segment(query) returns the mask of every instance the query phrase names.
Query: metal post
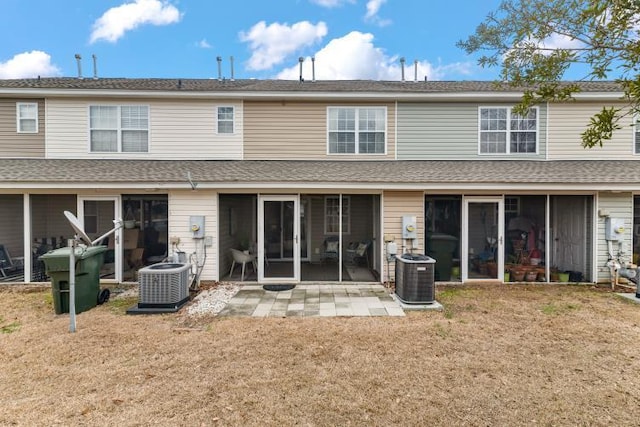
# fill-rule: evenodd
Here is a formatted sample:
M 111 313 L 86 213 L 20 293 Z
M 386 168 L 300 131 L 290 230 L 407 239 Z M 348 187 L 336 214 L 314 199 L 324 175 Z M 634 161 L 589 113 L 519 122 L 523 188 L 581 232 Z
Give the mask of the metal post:
M 69 332 L 76 332 L 76 321 L 75 298 L 75 250 L 77 242 L 76 239 L 68 239 L 68 245 L 70 249 L 69 262 L 69 305 L 70 321 Z

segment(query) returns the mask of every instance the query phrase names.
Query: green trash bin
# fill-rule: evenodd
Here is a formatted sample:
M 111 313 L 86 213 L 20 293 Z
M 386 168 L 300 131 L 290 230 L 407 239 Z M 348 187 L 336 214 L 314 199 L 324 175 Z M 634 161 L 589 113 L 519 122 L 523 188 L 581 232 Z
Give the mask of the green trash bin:
M 427 254 L 436 259 L 435 272 L 436 280 L 441 281 L 450 281 L 453 262 L 453 256 L 459 240 L 454 236 L 440 233 L 432 233 L 427 238 L 428 247 Z
M 107 249 L 106 245 L 105 246 L 79 247 L 75 249 L 75 310 L 77 314 L 86 311 L 96 306 L 100 297 L 100 270 L 104 261 L 104 255 Z M 56 314 L 69 313 L 69 263 L 70 247 L 66 247 L 50 251 L 40 257 L 45 265 L 46 274 L 51 277 L 53 301 Z

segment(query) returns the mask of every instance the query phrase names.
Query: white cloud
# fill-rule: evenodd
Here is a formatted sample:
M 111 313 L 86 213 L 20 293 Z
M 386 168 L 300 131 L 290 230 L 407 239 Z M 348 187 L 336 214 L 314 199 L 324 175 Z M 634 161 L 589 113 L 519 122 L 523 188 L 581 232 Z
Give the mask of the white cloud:
M 253 26 L 249 31 L 240 33 L 240 41 L 248 43 L 253 52 L 248 61 L 247 69 L 256 70 L 265 70 L 281 62 L 289 55 L 303 47 L 311 45 L 321 40 L 328 32 L 326 24 L 322 21 L 315 25 L 307 21 L 298 22 L 290 26 L 287 24 L 273 23 L 267 26 L 264 20 Z
M 373 34 L 354 31 L 343 37 L 331 40 L 327 45 L 315 54 L 315 75 L 317 80 L 356 80 L 360 79 L 385 80 L 401 80 L 402 71 L 398 56 L 389 56 L 383 50 L 373 44 Z M 457 63 L 442 65 L 443 64 L 434 65 L 424 60 L 418 62 L 418 80 L 423 80 L 426 75 L 429 80 L 441 80 L 452 74 L 459 75 L 470 75 L 473 63 Z M 277 74 L 276 78 L 297 80 L 299 76 L 299 64 L 283 70 Z M 405 80 L 414 80 L 415 70 L 413 61 L 407 61 L 405 68 Z M 308 57 L 303 64 L 303 77 L 307 80 L 311 80 L 312 75 L 311 62 Z
M 0 62 L 0 78 L 4 79 L 27 78 L 34 78 L 38 76 L 58 76 L 62 73 L 58 67 L 51 63 L 51 56 L 43 51 L 35 51 L 21 53 L 16 55 L 12 58 L 5 62 Z
M 386 1 L 387 0 L 369 0 L 366 5 L 367 12 L 365 16 L 365 19 L 371 19 L 375 17 L 378 13 L 380 8 Z
M 209 42 L 205 39 L 203 39 L 198 42 L 195 44 L 199 47 L 204 49 L 208 49 L 212 48 L 212 47 Z
M 181 18 L 181 14 L 177 8 L 169 3 L 165 0 L 135 0 L 130 3 L 126 3 L 108 10 L 97 20 L 93 23 L 93 29 L 90 39 L 90 44 L 100 40 L 105 40 L 111 42 L 115 42 L 123 36 L 127 31 L 132 30 L 144 24 L 161 25 L 166 25 L 179 22 Z
M 365 20 L 368 21 L 373 22 L 380 26 L 384 26 L 388 25 L 392 22 L 387 19 L 383 19 L 378 16 L 378 13 L 381 7 L 388 0 L 369 0 L 366 5 L 367 11 L 365 15 Z
M 340 6 L 346 3 L 353 3 L 356 1 L 354 0 L 310 0 L 310 2 L 318 5 L 324 7 L 331 8 L 335 7 Z
M 551 36 L 539 43 L 540 47 L 546 49 L 576 49 L 582 47 L 582 42 L 564 35 L 553 33 Z

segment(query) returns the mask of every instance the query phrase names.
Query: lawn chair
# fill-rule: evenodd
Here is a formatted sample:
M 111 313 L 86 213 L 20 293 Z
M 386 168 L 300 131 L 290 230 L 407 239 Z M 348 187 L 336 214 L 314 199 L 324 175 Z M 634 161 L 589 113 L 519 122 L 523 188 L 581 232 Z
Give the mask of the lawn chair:
M 0 276 L 5 278 L 20 270 L 24 267 L 15 263 L 12 259 L 9 253 L 7 248 L 3 245 L 0 244 Z

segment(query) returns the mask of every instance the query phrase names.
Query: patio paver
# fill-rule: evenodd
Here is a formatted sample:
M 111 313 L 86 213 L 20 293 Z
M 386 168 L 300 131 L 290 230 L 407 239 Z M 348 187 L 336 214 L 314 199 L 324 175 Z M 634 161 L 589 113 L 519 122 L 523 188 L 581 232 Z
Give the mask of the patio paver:
M 376 316 L 404 316 L 405 314 L 401 306 L 393 299 L 382 285 L 372 284 L 298 284 L 293 290 L 276 292 L 264 290 L 261 285 L 253 284 L 248 284 L 243 286 L 220 313 L 219 316 L 278 317 L 312 317 L 359 316 L 363 317 Z

